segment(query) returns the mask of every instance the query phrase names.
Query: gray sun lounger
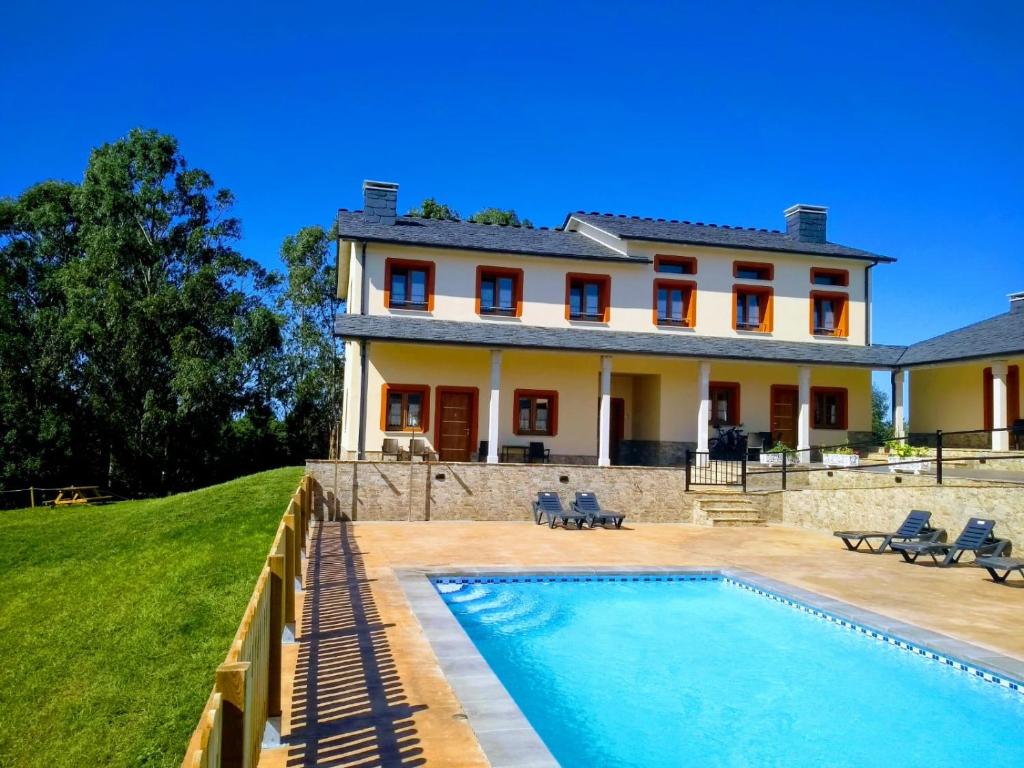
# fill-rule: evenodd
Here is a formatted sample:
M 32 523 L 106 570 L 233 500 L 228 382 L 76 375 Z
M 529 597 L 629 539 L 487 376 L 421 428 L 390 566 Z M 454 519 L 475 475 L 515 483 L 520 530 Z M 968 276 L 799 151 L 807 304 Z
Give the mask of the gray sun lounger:
M 842 539 L 846 547 L 853 552 L 859 550 L 862 544 L 867 547 L 866 551 L 876 554 L 884 553 L 894 541 L 907 542 L 917 541 L 926 542 L 936 542 L 945 541 L 946 533 L 944 529 L 932 528 L 929 523 L 931 512 L 922 510 L 912 510 L 895 532 L 863 531 L 836 531 L 833 535 Z M 882 539 L 877 547 L 871 542 L 877 539 Z
M 890 545 L 893 550 L 899 552 L 906 561 L 913 563 L 922 555 L 929 555 L 936 565 L 945 567 L 957 564 L 964 552 L 973 552 L 976 558 L 985 555 L 1001 557 L 1010 545 L 1009 540 L 995 538 L 993 534 L 995 520 L 971 518 L 955 542 L 895 542 Z
M 572 507 L 574 511 L 585 514 L 588 518 L 590 526 L 592 527 L 599 522 L 603 528 L 610 522 L 617 528 L 621 528 L 626 514 L 602 509 L 594 493 L 590 492 L 577 492 Z
M 548 523 L 550 528 L 554 528 L 560 519 L 564 528 L 568 528 L 569 521 L 574 522 L 577 529 L 582 528 L 584 523 L 588 522 L 588 516 L 584 513 L 573 510 L 566 511 L 557 492 L 539 492 L 534 503 L 534 510 L 535 522 L 540 525 L 543 517 Z
M 1009 557 L 997 557 L 983 556 L 976 558 L 974 564 L 985 568 L 991 576 L 994 581 L 998 583 L 1005 583 L 1010 574 L 1016 571 L 1024 577 L 1024 559 Z M 1005 573 L 1001 576 L 997 572 L 1001 570 Z

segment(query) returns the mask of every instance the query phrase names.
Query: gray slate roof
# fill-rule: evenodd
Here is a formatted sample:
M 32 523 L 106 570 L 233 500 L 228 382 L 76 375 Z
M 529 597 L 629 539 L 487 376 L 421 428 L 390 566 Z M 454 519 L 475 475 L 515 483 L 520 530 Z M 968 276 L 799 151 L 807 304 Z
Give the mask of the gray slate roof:
M 529 255 L 649 263 L 648 259 L 626 257 L 583 235 L 558 229 L 532 229 L 521 227 L 491 225 L 408 217 L 399 217 L 394 225 L 365 222 L 360 211 L 340 210 L 336 221 L 341 238 L 416 246 L 436 247 Z
M 633 217 L 619 215 L 578 212 L 567 217 L 566 224 L 572 217 L 624 239 L 690 244 L 757 250 L 786 252 L 887 262 L 891 262 L 895 259 L 854 248 L 831 243 L 811 243 L 799 241 L 780 231 L 714 225 L 682 221 Z
M 840 343 L 788 342 L 763 339 L 723 338 L 673 333 L 627 332 L 580 328 L 546 328 L 501 322 L 470 322 L 388 316 L 341 314 L 336 318 L 335 331 L 338 336 L 360 339 L 381 339 L 418 343 L 508 347 L 606 353 L 781 362 L 886 368 L 894 367 L 905 348 L 898 346 L 876 345 L 867 347 Z
M 901 365 L 909 366 L 922 364 L 997 357 L 1003 355 L 1024 354 L 1024 310 L 999 315 L 912 345 L 907 350 L 899 361 Z

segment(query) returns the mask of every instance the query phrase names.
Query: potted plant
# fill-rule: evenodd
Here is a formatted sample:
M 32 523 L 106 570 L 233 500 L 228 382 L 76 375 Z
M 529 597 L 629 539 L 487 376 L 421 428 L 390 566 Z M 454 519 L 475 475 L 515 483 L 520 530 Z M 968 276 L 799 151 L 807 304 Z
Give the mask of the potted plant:
M 841 446 L 823 450 L 822 457 L 823 464 L 828 467 L 845 468 L 859 466 L 859 455 L 849 446 Z
M 781 441 L 777 441 L 771 448 L 760 453 L 760 463 L 769 466 L 781 466 L 783 462 L 783 456 L 788 453 L 794 450 Z
M 915 461 L 914 458 L 921 459 L 929 454 L 926 447 L 914 447 L 903 441 L 891 440 L 886 444 L 889 451 L 887 459 L 890 466 L 890 472 L 911 472 L 918 475 L 925 467 L 925 461 Z

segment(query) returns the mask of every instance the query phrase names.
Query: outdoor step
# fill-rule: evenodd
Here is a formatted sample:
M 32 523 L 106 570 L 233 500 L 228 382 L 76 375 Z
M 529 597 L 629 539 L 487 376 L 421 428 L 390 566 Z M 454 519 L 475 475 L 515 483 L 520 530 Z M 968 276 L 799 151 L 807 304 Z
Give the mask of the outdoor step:
M 758 515 L 751 517 L 745 515 L 741 516 L 733 515 L 717 515 L 713 517 L 709 517 L 713 527 L 762 527 L 767 525 L 766 521 Z
M 751 520 L 761 520 L 761 515 L 759 510 L 738 508 L 739 509 L 724 509 L 707 511 L 707 515 L 708 519 L 713 521 L 722 519 Z
M 709 513 L 716 511 L 747 510 L 754 511 L 757 509 L 751 500 L 742 497 L 731 499 L 719 499 L 699 500 L 700 508 Z

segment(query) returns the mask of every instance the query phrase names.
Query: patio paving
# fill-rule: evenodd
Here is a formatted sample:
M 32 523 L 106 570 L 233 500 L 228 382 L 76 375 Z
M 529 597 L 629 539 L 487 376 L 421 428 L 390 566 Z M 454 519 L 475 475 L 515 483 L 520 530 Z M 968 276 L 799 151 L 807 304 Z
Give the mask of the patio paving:
M 876 556 L 845 551 L 840 541 L 825 533 L 780 526 L 761 528 L 707 528 L 681 524 L 627 525 L 623 530 L 560 530 L 519 522 L 323 523 L 313 531 L 295 675 L 285 719 L 285 747 L 265 752 L 260 766 L 380 766 L 400 768 L 424 765 L 471 767 L 488 765 L 459 702 L 451 690 L 399 584 L 395 569 L 496 567 L 555 568 L 566 566 L 681 566 L 741 568 L 1019 659 L 1024 671 L 1024 582 L 996 586 L 982 569 L 969 566 L 947 569 L 907 564 L 894 554 Z

